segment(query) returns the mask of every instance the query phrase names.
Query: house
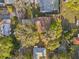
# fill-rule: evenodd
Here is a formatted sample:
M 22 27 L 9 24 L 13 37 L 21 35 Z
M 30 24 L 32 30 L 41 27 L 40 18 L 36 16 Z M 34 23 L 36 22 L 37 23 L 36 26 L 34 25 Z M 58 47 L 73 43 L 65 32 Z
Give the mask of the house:
M 46 49 L 44 48 L 40 48 L 36 46 L 33 48 L 33 59 L 47 59 L 46 53 Z
M 7 36 L 9 36 L 11 33 L 11 25 L 10 27 L 11 20 L 9 19 L 5 19 L 1 21 L 3 21 L 3 22 L 0 26 L 1 33 L 0 34 Z
M 60 0 L 39 0 L 40 12 L 43 13 L 59 13 L 60 9 Z

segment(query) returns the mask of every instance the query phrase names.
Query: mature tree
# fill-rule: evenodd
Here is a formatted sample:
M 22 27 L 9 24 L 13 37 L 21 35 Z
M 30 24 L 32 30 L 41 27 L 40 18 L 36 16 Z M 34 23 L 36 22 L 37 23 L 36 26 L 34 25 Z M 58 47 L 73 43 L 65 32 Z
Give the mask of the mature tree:
M 77 16 L 75 17 L 79 17 L 79 0 L 68 0 L 68 2 L 64 3 L 62 3 L 62 13 L 61 13 L 69 22 L 70 23 L 74 23 L 75 21 L 74 17 Z
M 79 9 L 79 0 L 71 0 L 64 5 L 72 10 L 78 11 Z
M 54 50 L 59 47 L 59 42 L 61 38 L 62 32 L 61 19 L 58 18 L 56 21 L 51 24 L 51 28 L 47 31 L 48 32 L 43 35 L 41 35 L 41 38 L 44 43 L 46 48 L 50 50 Z
M 18 40 L 22 42 L 21 43 L 22 47 L 26 46 L 24 47 L 29 47 L 33 46 L 37 43 L 39 42 L 39 37 L 37 33 L 38 32 L 33 32 L 32 28 L 25 25 L 18 24 L 16 29 L 15 30 L 15 35 Z
M 33 30 L 32 26 L 22 25 L 23 24 L 18 24 L 15 30 L 15 33 L 14 33 L 17 39 L 21 41 L 22 46 L 28 47 L 33 46 L 34 46 L 37 42 L 38 44 L 40 39 L 44 44 L 47 49 L 52 50 L 57 49 L 55 48 L 59 47 L 59 43 L 62 33 L 61 19 L 59 18 L 57 18 L 55 22 L 52 23 L 51 27 L 46 33 L 42 33 L 38 34 L 38 33 L 33 31 L 32 28 Z
M 31 18 L 32 16 L 32 9 L 31 11 L 32 8 L 30 2 L 30 0 L 15 0 L 14 7 L 15 5 L 16 11 L 16 12 L 19 18 Z
M 13 48 L 12 39 L 11 37 L 1 37 L 0 40 L 0 59 L 4 59 L 10 57 L 11 57 L 10 52 L 11 52 Z

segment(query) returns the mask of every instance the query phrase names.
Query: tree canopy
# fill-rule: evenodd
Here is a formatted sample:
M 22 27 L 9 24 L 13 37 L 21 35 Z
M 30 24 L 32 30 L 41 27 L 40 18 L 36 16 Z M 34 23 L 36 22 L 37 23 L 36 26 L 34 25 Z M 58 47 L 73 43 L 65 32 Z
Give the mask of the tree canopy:
M 39 37 L 37 33 L 38 32 L 33 32 L 31 28 L 29 28 L 25 25 L 18 24 L 17 28 L 15 30 L 15 35 L 17 39 L 21 41 L 22 46 L 29 47 L 33 46 L 37 43 L 39 42 Z
M 74 11 L 78 11 L 79 9 L 79 0 L 71 0 L 64 5 Z
M 1 37 L 0 40 L 0 59 L 4 59 L 8 57 L 11 57 L 10 51 L 11 52 L 13 48 L 12 39 L 11 37 Z

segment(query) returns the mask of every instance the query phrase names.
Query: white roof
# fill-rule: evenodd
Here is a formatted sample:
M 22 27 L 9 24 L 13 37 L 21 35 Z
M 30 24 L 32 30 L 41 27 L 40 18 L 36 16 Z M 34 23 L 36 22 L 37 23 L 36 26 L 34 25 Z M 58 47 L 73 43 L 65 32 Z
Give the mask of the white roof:
M 10 24 L 3 24 L 2 29 L 2 34 L 7 36 L 10 35 L 11 31 L 10 33 L 11 27 L 10 29 Z
M 8 36 L 12 33 L 10 32 L 11 30 L 11 25 L 10 27 L 11 20 L 9 19 L 3 19 L 3 23 L 1 25 L 1 29 L 0 27 L 1 31 L 1 34 L 7 36 Z

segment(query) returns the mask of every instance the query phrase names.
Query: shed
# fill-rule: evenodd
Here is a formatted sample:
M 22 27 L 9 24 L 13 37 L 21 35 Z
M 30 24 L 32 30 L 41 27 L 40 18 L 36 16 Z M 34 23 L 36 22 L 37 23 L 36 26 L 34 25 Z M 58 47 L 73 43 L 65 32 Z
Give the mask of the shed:
M 1 34 L 7 36 L 9 36 L 11 33 L 11 25 L 10 27 L 11 20 L 9 19 L 4 19 L 2 20 L 3 22 L 0 27 L 1 31 L 0 35 Z
M 11 31 L 10 24 L 3 24 L 2 29 L 2 34 L 6 36 L 10 35 L 11 34 L 10 29 Z
M 46 50 L 47 49 L 43 48 L 34 47 L 33 50 L 33 55 L 34 59 L 47 59 L 46 56 Z

